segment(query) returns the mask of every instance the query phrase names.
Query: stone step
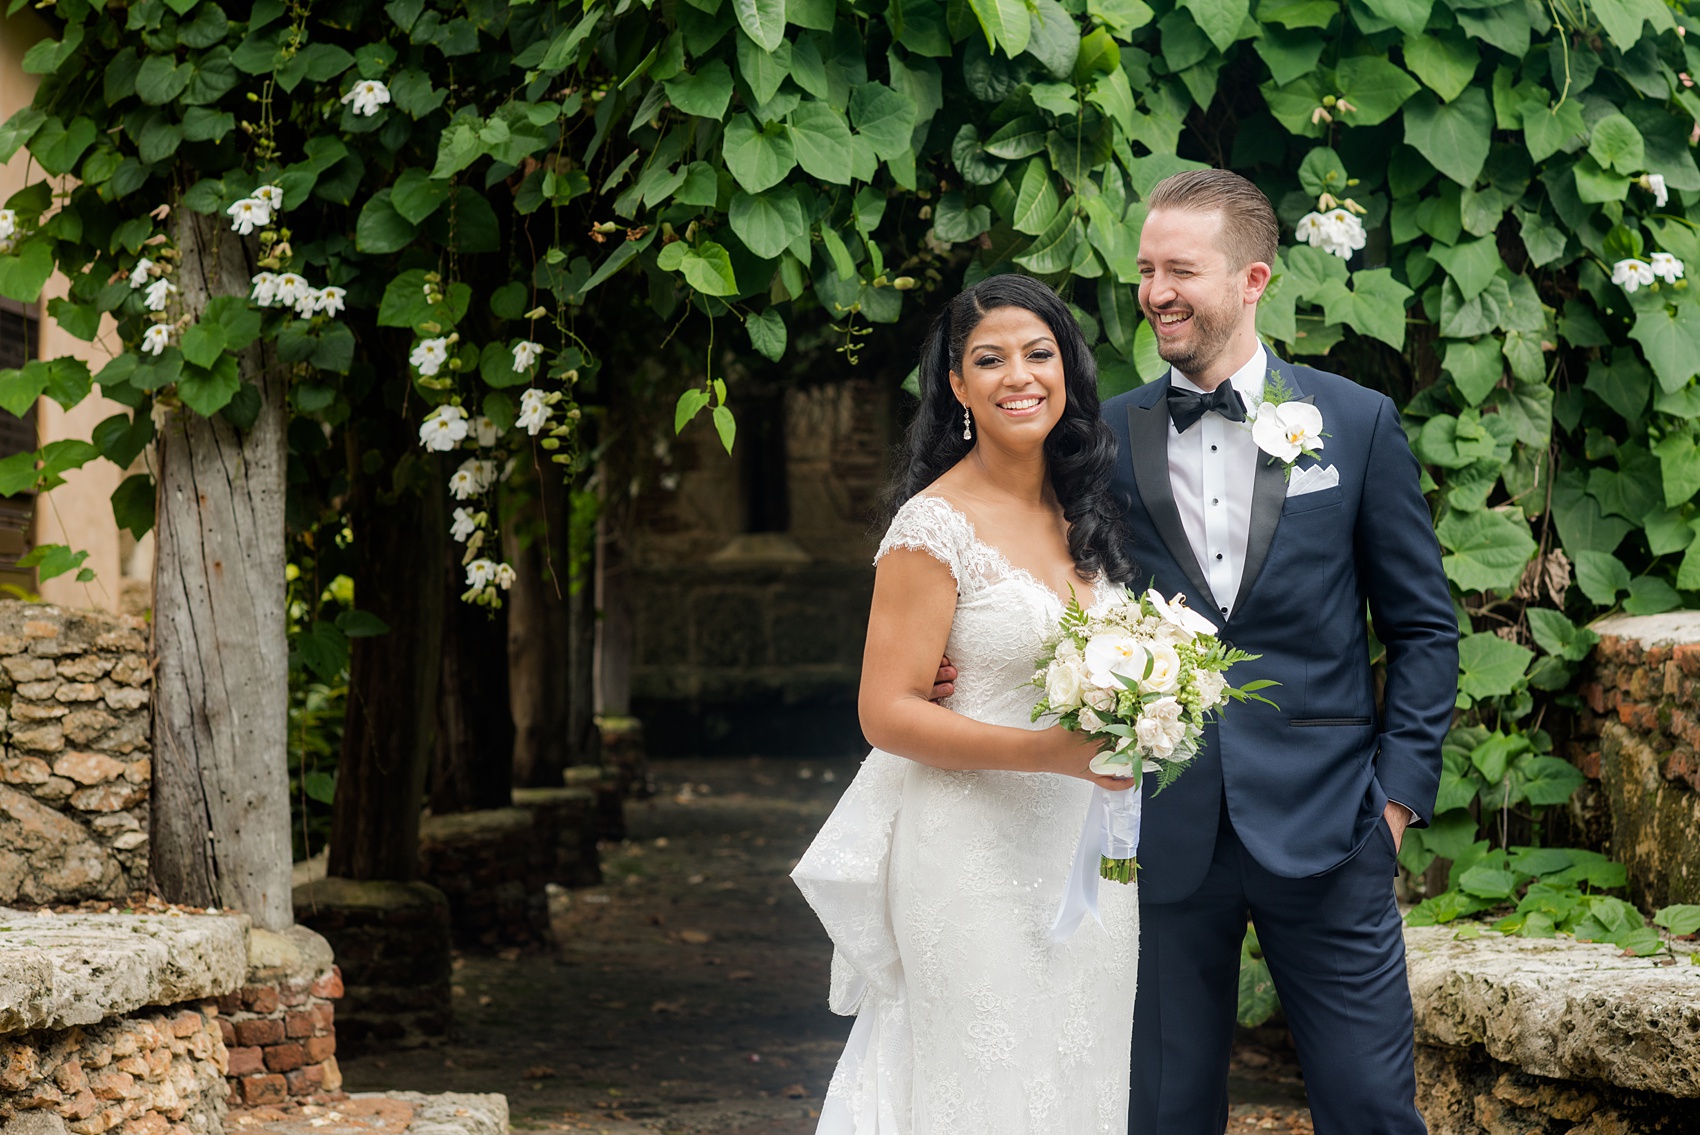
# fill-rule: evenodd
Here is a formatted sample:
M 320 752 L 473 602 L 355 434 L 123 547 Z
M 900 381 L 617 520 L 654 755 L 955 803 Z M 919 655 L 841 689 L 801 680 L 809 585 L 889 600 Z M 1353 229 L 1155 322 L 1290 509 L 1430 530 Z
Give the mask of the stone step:
M 502 1094 L 426 1093 L 396 1091 L 383 1093 L 357 1093 L 333 1103 L 285 1108 L 233 1109 L 226 1118 L 225 1135 L 509 1135 L 508 1101 Z
M 149 1006 L 168 1006 L 214 998 L 241 989 L 248 968 L 247 917 L 221 914 L 61 914 L 0 909 L 0 1034 L 91 1025 Z

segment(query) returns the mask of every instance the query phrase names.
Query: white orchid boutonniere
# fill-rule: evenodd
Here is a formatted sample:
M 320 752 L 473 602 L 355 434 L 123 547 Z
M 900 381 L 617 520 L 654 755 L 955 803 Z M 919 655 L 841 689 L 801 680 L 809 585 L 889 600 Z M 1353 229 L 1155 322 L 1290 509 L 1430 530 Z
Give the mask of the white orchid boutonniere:
M 1284 465 L 1286 474 L 1290 475 L 1297 460 L 1302 456 L 1317 459 L 1327 437 L 1321 412 L 1311 403 L 1295 399 L 1280 376 L 1272 369 L 1251 425 L 1253 439 L 1259 449 Z

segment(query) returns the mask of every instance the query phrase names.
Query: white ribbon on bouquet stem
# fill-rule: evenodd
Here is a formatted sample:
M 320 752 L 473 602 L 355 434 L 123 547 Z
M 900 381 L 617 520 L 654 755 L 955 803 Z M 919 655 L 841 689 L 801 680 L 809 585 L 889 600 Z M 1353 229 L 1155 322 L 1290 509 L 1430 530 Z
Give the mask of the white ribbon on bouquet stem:
M 1060 943 L 1070 938 L 1088 913 L 1102 926 L 1098 908 L 1101 858 L 1135 858 L 1139 844 L 1143 799 L 1142 787 L 1138 783 L 1125 791 L 1111 792 L 1094 786 L 1082 831 L 1061 904 L 1052 929 L 1052 941 Z

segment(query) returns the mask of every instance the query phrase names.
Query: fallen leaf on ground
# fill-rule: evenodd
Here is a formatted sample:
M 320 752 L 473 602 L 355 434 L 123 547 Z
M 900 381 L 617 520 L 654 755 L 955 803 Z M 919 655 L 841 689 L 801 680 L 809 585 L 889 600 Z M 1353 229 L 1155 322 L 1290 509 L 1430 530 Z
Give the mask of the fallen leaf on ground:
M 805 1087 L 800 1082 L 783 1088 L 781 1093 L 785 1098 L 792 1099 L 798 1099 L 807 1098 L 809 1094 Z
M 744 970 L 735 970 L 726 974 L 727 979 L 733 981 L 740 981 L 751 980 L 755 976 L 752 971 Z
M 522 1078 L 529 1080 L 535 1080 L 553 1077 L 559 1074 L 553 1066 L 540 1064 L 526 1068 L 522 1074 Z
M 692 929 L 679 931 L 679 937 L 682 942 L 694 945 L 706 944 L 712 940 L 712 936 L 704 931 Z

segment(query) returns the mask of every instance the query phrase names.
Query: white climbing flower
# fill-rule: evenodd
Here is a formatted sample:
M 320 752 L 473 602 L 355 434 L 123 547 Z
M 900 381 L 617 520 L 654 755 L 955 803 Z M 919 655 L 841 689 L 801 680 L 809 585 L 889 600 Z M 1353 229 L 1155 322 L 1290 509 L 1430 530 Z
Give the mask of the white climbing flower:
M 0 241 L 6 241 L 16 234 L 17 228 L 17 220 L 16 211 L 9 209 L 0 209 Z
M 280 306 L 296 307 L 302 299 L 312 293 L 311 287 L 306 279 L 298 274 L 285 272 L 276 277 L 275 303 Z
M 1649 255 L 1649 267 L 1653 275 L 1672 285 L 1684 275 L 1685 266 L 1682 261 L 1671 254 L 1662 252 L 1655 252 Z
M 155 266 L 155 262 L 148 258 L 144 257 L 138 260 L 129 277 L 129 286 L 134 289 L 144 286 L 148 281 L 151 269 Z
M 1638 179 L 1637 184 L 1645 190 L 1653 194 L 1656 207 L 1663 208 L 1668 200 L 1668 190 L 1663 175 L 1655 173 L 1647 173 Z
M 1348 260 L 1352 253 L 1363 248 L 1367 238 L 1361 220 L 1345 208 L 1337 208 L 1325 213 L 1312 212 L 1303 217 L 1294 228 L 1297 240 Z
M 520 400 L 520 411 L 516 419 L 516 425 L 525 429 L 529 435 L 535 437 L 546 425 L 552 413 L 545 394 L 539 390 L 532 388 L 522 393 Z
M 391 101 L 390 91 L 382 81 L 374 80 L 363 80 L 355 84 L 340 100 L 343 105 L 351 105 L 353 113 L 364 116 L 376 115 L 381 106 Z
M 472 458 L 464 462 L 461 467 L 470 474 L 478 493 L 486 492 L 496 484 L 498 477 L 498 470 L 495 462 L 487 459 Z
M 164 324 L 153 324 L 147 328 L 144 333 L 141 345 L 141 350 L 156 356 L 160 355 L 169 344 L 171 337 L 171 326 Z
M 330 316 L 334 316 L 342 312 L 345 308 L 346 289 L 335 286 L 327 286 L 316 293 L 314 304 L 314 311 Z
M 466 583 L 469 588 L 480 589 L 485 588 L 495 581 L 497 573 L 497 565 L 492 561 L 486 558 L 478 558 L 466 565 Z
M 262 202 L 273 214 L 282 214 L 284 194 L 282 188 L 276 185 L 265 185 L 256 189 L 252 195 L 253 199 Z
M 240 235 L 249 235 L 257 227 L 262 227 L 271 221 L 271 209 L 263 202 L 255 198 L 244 198 L 235 203 L 227 209 L 227 213 L 232 219 L 232 229 Z
M 479 495 L 476 479 L 473 472 L 464 465 L 452 474 L 449 481 L 449 491 L 456 500 L 466 500 L 471 499 Z
M 516 578 L 516 574 L 513 568 L 507 562 L 496 565 L 493 582 L 504 591 L 510 589 Z
M 168 279 L 161 277 L 148 285 L 144 294 L 144 303 L 148 310 L 157 312 L 164 310 L 169 301 L 169 297 L 178 291 L 177 287 Z
M 1613 268 L 1611 282 L 1620 285 L 1625 292 L 1632 293 L 1642 286 L 1653 284 L 1655 277 L 1653 267 L 1639 259 L 1629 258 L 1617 262 Z
M 472 432 L 478 446 L 486 448 L 494 446 L 499 439 L 499 433 L 494 422 L 490 417 L 482 415 L 472 421 Z
M 456 507 L 452 513 L 451 538 L 460 543 L 466 542 L 479 527 L 473 511 L 464 507 Z
M 513 365 L 512 369 L 516 372 L 524 372 L 530 369 L 543 352 L 541 344 L 529 341 L 523 341 L 513 346 Z
M 420 444 L 429 450 L 437 452 L 446 452 L 451 450 L 468 435 L 469 425 L 466 413 L 463 408 L 451 404 L 442 406 L 426 418 L 419 430 Z
M 276 303 L 278 278 L 276 274 L 269 272 L 262 272 L 251 278 L 251 298 L 258 306 L 269 307 Z
M 412 351 L 409 358 L 410 364 L 416 367 L 423 376 L 430 377 L 436 375 L 447 360 L 448 354 L 446 337 L 438 337 L 421 341 Z

